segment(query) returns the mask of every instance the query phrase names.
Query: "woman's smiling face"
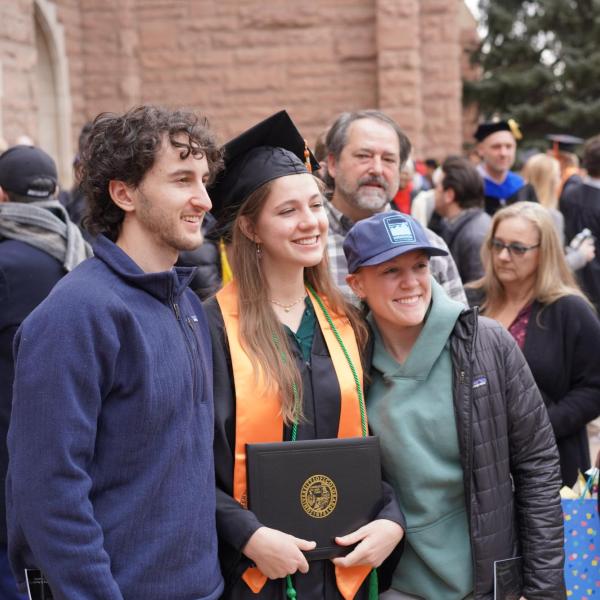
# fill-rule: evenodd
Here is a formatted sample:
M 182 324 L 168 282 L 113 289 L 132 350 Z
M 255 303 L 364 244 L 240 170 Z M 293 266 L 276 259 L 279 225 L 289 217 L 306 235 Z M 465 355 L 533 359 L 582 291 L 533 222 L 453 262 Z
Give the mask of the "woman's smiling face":
M 299 174 L 281 177 L 272 182 L 272 187 L 254 227 L 254 241 L 261 244 L 263 255 L 263 264 L 266 268 L 267 263 L 298 265 L 305 267 L 314 266 L 322 260 L 326 245 L 328 221 L 323 205 L 323 197 L 312 175 L 308 174 Z
M 348 281 L 357 296 L 367 303 L 376 319 L 379 327 L 413 328 L 422 326 L 431 301 L 431 280 L 428 254 L 422 251 L 416 250 L 398 256 L 378 265 L 361 267 L 355 274 L 349 276 Z

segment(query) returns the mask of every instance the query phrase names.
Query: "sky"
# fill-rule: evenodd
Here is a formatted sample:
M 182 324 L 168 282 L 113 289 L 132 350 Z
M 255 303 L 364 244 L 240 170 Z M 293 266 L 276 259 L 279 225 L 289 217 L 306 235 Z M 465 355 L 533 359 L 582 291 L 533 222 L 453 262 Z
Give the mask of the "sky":
M 476 18 L 478 18 L 479 14 L 478 5 L 478 0 L 465 0 L 466 5 L 467 5 Z

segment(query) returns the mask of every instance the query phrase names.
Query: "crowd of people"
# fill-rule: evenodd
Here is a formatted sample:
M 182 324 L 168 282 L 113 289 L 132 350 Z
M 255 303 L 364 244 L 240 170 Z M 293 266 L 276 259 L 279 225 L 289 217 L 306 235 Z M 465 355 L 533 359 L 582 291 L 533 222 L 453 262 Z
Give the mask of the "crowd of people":
M 34 145 L 18 144 L 0 153 L 0 464 L 5 490 L 0 503 L 0 598 L 21 600 L 34 579 L 46 581 L 55 599 L 150 600 L 337 600 L 490 600 L 494 595 L 496 563 L 514 560 L 522 599 L 565 599 L 562 513 L 559 491 L 592 467 L 586 425 L 600 416 L 600 262 L 594 246 L 600 225 L 600 135 L 585 141 L 581 167 L 572 136 L 551 136 L 552 148 L 529 157 L 520 174 L 513 171 L 520 131 L 513 119 L 482 122 L 474 133 L 477 157 L 450 156 L 424 162 L 420 174 L 415 168 L 410 139 L 393 119 L 376 109 L 345 112 L 334 118 L 312 152 L 288 114 L 282 110 L 220 146 L 208 122 L 192 112 L 144 105 L 120 114 L 102 113 L 81 130 L 72 191 L 60 190 L 54 160 Z M 336 555 L 311 559 L 316 543 L 259 521 L 248 493 L 247 444 L 360 437 L 369 433 L 380 439 L 382 487 L 377 508 L 357 529 L 338 532 Z

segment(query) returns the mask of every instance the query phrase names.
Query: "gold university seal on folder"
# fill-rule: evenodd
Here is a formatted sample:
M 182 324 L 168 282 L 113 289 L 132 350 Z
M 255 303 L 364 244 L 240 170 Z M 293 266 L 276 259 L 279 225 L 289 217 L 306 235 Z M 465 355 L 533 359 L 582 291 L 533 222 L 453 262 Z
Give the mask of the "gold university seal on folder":
M 300 499 L 303 510 L 311 517 L 316 518 L 323 518 L 329 516 L 334 510 L 336 506 L 338 498 L 338 493 L 334 481 L 325 475 L 317 474 L 308 478 L 301 487 Z

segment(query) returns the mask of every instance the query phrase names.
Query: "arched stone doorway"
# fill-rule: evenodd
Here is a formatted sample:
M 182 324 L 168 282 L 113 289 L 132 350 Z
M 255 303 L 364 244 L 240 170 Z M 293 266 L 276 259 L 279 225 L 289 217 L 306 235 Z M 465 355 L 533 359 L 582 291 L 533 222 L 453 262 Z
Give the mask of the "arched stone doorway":
M 58 23 L 55 5 L 48 0 L 34 0 L 35 35 L 37 55 L 36 72 L 38 119 L 38 145 L 54 157 L 57 163 L 59 178 L 64 189 L 72 184 L 72 163 L 73 155 L 71 139 L 71 106 L 67 59 L 65 49 L 63 26 Z

